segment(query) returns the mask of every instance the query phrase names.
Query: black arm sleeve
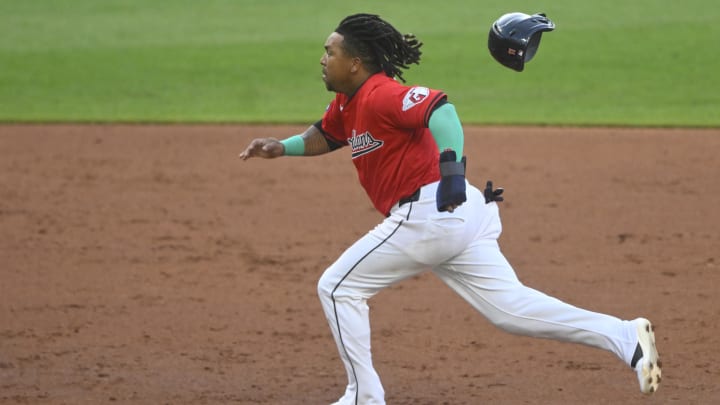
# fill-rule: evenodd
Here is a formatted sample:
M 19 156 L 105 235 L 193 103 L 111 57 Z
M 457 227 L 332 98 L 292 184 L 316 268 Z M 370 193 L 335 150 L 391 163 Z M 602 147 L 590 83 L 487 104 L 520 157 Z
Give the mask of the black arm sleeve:
M 322 120 L 318 120 L 317 122 L 313 124 L 323 135 L 328 145 L 330 151 L 332 151 L 340 148 L 345 145 L 343 145 L 331 139 L 328 135 L 322 128 Z

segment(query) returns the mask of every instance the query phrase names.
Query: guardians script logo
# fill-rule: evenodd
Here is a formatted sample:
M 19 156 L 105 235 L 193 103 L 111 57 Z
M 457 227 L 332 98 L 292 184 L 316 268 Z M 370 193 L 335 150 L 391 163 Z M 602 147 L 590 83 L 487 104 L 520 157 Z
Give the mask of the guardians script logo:
M 383 146 L 384 142 L 380 140 L 376 140 L 368 131 L 358 135 L 354 129 L 352 131 L 352 136 L 348 139 L 348 143 L 351 147 L 352 153 L 352 158 L 354 159 L 361 156 L 371 152 Z

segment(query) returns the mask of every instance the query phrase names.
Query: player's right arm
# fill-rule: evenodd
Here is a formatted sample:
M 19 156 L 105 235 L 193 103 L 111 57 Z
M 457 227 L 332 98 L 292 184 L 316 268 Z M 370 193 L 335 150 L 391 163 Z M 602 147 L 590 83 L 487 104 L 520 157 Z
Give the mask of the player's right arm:
M 283 140 L 278 140 L 274 138 L 262 138 L 254 139 L 248 146 L 239 156 L 242 160 L 246 160 L 252 157 L 273 158 L 281 156 L 312 156 L 327 153 L 337 148 L 342 145 L 336 144 L 327 138 L 320 129 L 318 123 L 311 126 L 301 134 L 292 136 Z

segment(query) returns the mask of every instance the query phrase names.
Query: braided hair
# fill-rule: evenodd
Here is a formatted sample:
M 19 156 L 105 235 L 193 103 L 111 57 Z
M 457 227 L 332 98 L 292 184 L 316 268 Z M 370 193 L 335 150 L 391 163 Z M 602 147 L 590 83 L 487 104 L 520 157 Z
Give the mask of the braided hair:
M 419 64 L 421 53 L 419 49 L 422 45 L 413 34 L 401 34 L 391 24 L 381 19 L 378 15 L 361 13 L 348 16 L 342 20 L 334 31 L 344 36 L 344 51 L 353 56 L 358 56 L 369 70 L 375 73 L 382 71 L 389 77 L 396 77 L 404 83 L 403 69 L 408 69 L 410 63 Z

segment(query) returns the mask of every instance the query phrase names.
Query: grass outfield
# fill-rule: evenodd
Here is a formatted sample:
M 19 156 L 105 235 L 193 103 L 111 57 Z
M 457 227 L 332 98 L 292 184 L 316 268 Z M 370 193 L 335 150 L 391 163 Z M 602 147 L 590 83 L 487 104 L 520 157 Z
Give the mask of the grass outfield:
M 720 9 L 714 0 L 648 0 L 583 2 L 568 0 L 522 1 L 495 0 L 479 3 L 469 0 L 364 1 L 361 5 L 322 1 L 234 0 L 126 0 L 20 1 L 0 0 L 0 122 L 233 122 L 306 123 L 319 118 L 332 95 L 326 92 L 319 76 L 323 41 L 343 16 L 359 11 L 378 12 L 403 32 L 413 32 L 424 42 L 422 63 L 406 72 L 407 81 L 444 89 L 456 105 L 465 124 L 631 125 L 646 126 L 720 126 L 720 53 L 718 48 Z M 486 35 L 492 21 L 508 11 L 545 12 L 557 23 L 557 31 L 545 34 L 538 54 L 522 74 L 511 71 L 493 61 L 486 50 Z

